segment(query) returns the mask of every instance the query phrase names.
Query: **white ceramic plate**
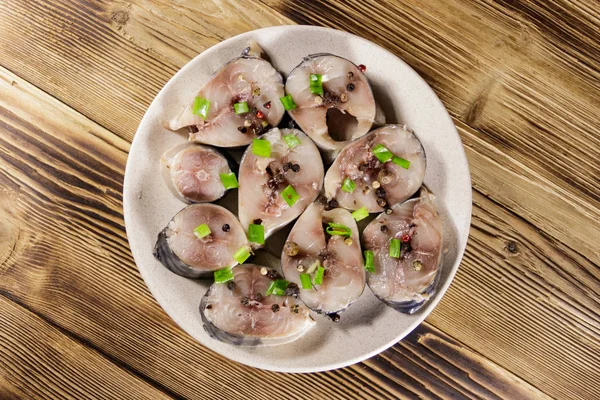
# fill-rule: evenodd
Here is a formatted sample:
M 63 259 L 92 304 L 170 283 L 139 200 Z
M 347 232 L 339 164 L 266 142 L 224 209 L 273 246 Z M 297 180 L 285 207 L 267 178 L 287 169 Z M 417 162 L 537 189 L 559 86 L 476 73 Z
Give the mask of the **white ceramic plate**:
M 127 163 L 124 185 L 124 214 L 129 243 L 140 273 L 157 301 L 174 321 L 203 345 L 228 358 L 254 367 L 283 372 L 311 372 L 334 369 L 356 363 L 375 355 L 399 341 L 425 319 L 439 301 L 456 273 L 466 245 L 471 219 L 471 187 L 467 160 L 458 134 L 447 112 L 432 90 L 420 76 L 406 64 L 391 53 L 367 40 L 341 31 L 309 26 L 282 26 L 262 29 L 239 35 L 216 45 L 196 57 L 180 70 L 162 89 L 146 112 L 133 141 Z M 341 314 L 341 321 L 337 323 L 315 314 L 316 326 L 302 338 L 291 344 L 273 347 L 243 348 L 223 343 L 211 338 L 204 330 L 199 312 L 199 302 L 211 282 L 187 279 L 173 274 L 153 258 L 152 251 L 157 235 L 177 212 L 186 205 L 171 194 L 160 174 L 159 159 L 166 150 L 186 140 L 184 136 L 169 131 L 163 127 L 195 96 L 197 91 L 220 66 L 238 56 L 250 39 L 256 40 L 265 51 L 275 67 L 285 76 L 309 53 L 332 53 L 367 66 L 367 76 L 372 85 L 376 98 L 385 111 L 388 123 L 403 123 L 413 130 L 423 143 L 427 157 L 427 169 L 425 183 L 437 197 L 440 210 L 445 222 L 445 254 L 437 292 L 423 308 L 413 315 L 401 314 L 378 301 L 367 287 L 361 297 L 346 311 Z M 264 253 L 258 261 L 276 266 L 279 260 Z M 289 229 L 274 236 L 272 247 L 280 246 Z

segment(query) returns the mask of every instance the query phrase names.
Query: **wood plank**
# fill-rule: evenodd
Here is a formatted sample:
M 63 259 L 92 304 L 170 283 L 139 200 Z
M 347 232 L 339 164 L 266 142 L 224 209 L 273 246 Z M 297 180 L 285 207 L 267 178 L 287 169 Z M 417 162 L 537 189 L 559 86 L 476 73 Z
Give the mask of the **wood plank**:
M 509 396 L 518 393 L 543 398 L 539 390 L 432 327 L 425 325 L 400 344 L 363 364 L 325 373 L 300 375 L 278 374 L 247 368 L 210 352 L 177 328 L 152 299 L 138 274 L 129 253 L 122 220 L 119 194 L 125 160 L 123 141 L 6 70 L 0 70 L 0 183 L 3 190 L 0 196 L 0 292 L 36 312 L 52 324 L 75 335 L 108 357 L 128 366 L 137 375 L 169 389 L 173 394 L 188 397 L 264 398 L 275 392 L 299 398 L 309 387 L 315 398 L 379 398 L 456 396 L 477 398 Z M 105 173 L 94 167 L 102 162 L 115 169 Z M 60 173 L 52 175 L 52 167 L 60 164 Z
M 0 310 L 2 314 L 0 321 L 0 395 L 3 399 L 18 398 L 28 398 L 49 399 L 53 398 L 86 399 L 118 398 L 123 399 L 167 399 L 171 397 L 125 370 L 118 367 L 109 360 L 78 341 L 67 336 L 38 316 L 10 301 L 5 296 L 0 296 Z

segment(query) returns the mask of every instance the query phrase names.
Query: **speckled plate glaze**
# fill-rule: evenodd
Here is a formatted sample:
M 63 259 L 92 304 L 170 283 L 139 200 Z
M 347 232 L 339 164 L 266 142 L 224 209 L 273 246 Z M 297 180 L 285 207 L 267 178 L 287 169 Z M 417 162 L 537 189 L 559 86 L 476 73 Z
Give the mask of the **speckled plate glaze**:
M 146 112 L 133 141 L 127 164 L 124 185 L 124 214 L 129 243 L 140 273 L 157 301 L 174 321 L 204 346 L 232 360 L 258 368 L 287 372 L 312 372 L 335 369 L 361 361 L 375 355 L 396 343 L 422 322 L 440 300 L 456 273 L 466 245 L 471 220 L 471 190 L 469 169 L 462 144 L 448 113 L 427 83 L 404 62 L 386 50 L 365 39 L 341 31 L 309 26 L 280 26 L 248 32 L 222 42 L 200 54 L 180 70 L 162 89 Z M 445 255 L 436 293 L 425 306 L 413 315 L 401 314 L 377 300 L 368 287 L 357 301 L 341 315 L 341 322 L 335 323 L 320 315 L 314 315 L 317 323 L 314 329 L 293 344 L 272 347 L 242 348 L 220 342 L 212 338 L 204 331 L 198 305 L 211 282 L 183 278 L 172 273 L 153 258 L 152 251 L 157 235 L 184 204 L 169 191 L 161 177 L 159 161 L 162 154 L 170 148 L 185 141 L 186 137 L 163 128 L 189 101 L 215 70 L 238 55 L 250 39 L 256 40 L 265 51 L 275 67 L 286 76 L 307 54 L 332 53 L 367 66 L 367 76 L 372 85 L 376 98 L 385 111 L 388 123 L 405 123 L 422 141 L 428 161 L 425 183 L 436 196 L 445 224 Z M 252 262 L 278 266 L 278 259 L 264 252 Z M 289 230 L 280 231 L 270 240 L 272 248 L 280 248 Z M 235 193 L 229 196 L 229 204 L 236 204 Z

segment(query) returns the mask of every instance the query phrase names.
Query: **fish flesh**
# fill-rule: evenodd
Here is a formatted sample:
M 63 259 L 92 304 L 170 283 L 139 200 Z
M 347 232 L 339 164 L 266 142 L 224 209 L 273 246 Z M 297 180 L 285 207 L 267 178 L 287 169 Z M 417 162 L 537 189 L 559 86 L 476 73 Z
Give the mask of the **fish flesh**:
M 330 199 L 335 198 L 339 206 L 352 210 L 366 207 L 370 213 L 382 211 L 386 208 L 410 198 L 422 185 L 426 168 L 426 157 L 422 144 L 414 134 L 401 125 L 387 125 L 371 132 L 366 136 L 347 145 L 341 152 L 327 172 L 324 183 L 325 194 Z
M 194 204 L 188 206 L 176 214 L 164 229 L 159 233 L 153 254 L 163 265 L 176 274 L 191 278 L 211 277 L 216 270 L 238 264 L 234 256 L 241 249 L 250 249 L 244 230 L 235 216 L 228 210 L 220 206 L 212 204 Z M 208 227 L 209 233 L 205 234 Z
M 272 282 L 280 277 L 274 270 L 252 264 L 244 264 L 232 268 L 233 279 L 225 283 L 213 283 L 203 297 L 200 306 L 200 311 L 205 329 L 212 337 L 224 342 L 242 346 L 273 345 L 278 345 L 291 342 L 299 338 L 312 328 L 315 324 L 307 307 L 302 304 L 288 289 L 282 295 L 266 294 Z M 262 275 L 261 270 L 267 274 Z
M 253 139 L 273 126 L 277 126 L 286 112 L 279 99 L 285 95 L 282 75 L 267 61 L 261 57 L 263 52 L 255 42 L 242 53 L 242 56 L 231 61 L 219 69 L 199 91 L 195 97 L 176 118 L 170 121 L 169 128 L 174 131 L 188 126 L 191 132 L 189 137 L 191 141 L 222 147 L 236 147 L 248 145 Z
M 240 163 L 239 177 L 238 215 L 243 228 L 248 230 L 249 224 L 258 223 L 263 225 L 265 238 L 300 215 L 316 198 L 322 187 L 324 172 L 323 164 L 318 150 L 310 138 L 297 129 L 282 129 L 274 128 L 265 134 L 256 142 L 247 148 Z M 261 153 L 257 145 L 262 145 L 268 153 Z
M 434 204 L 435 197 L 423 187 L 419 197 L 391 207 L 392 214 L 382 213 L 364 229 L 362 236 L 365 249 L 373 252 L 374 272 L 369 272 L 367 280 L 369 286 L 376 296 L 385 303 L 405 313 L 414 313 L 433 295 L 442 259 L 443 237 L 443 223 Z M 399 240 L 400 250 L 399 257 L 390 256 L 390 247 L 394 247 L 391 240 Z
M 285 88 L 287 93 L 291 96 L 297 108 L 287 110 L 296 123 L 317 145 L 324 153 L 327 161 L 332 161 L 335 156 L 346 144 L 366 134 L 371 128 L 374 122 L 385 123 L 385 117 L 377 106 L 369 83 L 365 75 L 357 66 L 347 59 L 331 54 L 314 54 L 304 58 L 302 62 L 292 70 L 287 79 Z M 312 85 L 310 81 L 316 77 L 320 79 L 321 87 Z
M 292 229 L 285 243 L 281 259 L 283 273 L 286 279 L 299 285 L 300 289 L 299 298 L 311 309 L 331 316 L 334 320 L 339 319 L 338 313 L 344 310 L 361 295 L 364 290 L 366 279 L 357 225 L 350 212 L 341 208 L 326 210 L 322 204 L 313 202 L 300 217 Z M 311 285 L 307 288 L 303 287 L 301 274 L 309 275 Z M 315 282 L 321 266 L 323 270 L 322 283 Z
M 228 191 L 221 179 L 221 175 L 232 174 L 235 169 L 235 163 L 231 157 L 211 147 L 188 142 L 168 150 L 161 158 L 162 171 L 169 188 L 179 199 L 189 203 L 213 202 L 221 198 Z

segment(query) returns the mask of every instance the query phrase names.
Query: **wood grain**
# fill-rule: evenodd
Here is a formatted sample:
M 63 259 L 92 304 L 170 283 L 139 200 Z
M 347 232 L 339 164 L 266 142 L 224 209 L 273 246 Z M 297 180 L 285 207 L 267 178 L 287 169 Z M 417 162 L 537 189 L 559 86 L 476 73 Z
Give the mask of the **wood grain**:
M 54 398 L 87 399 L 119 398 L 124 399 L 163 399 L 172 398 L 149 384 L 116 365 L 84 344 L 73 339 L 34 314 L 12 302 L 5 297 L 0 296 L 0 309 L 3 315 L 0 324 L 0 397 L 4 399 L 15 398 L 38 398 L 50 399 Z
M 110 199 L 121 189 L 116 178 L 96 192 L 86 191 L 84 203 L 79 187 L 86 181 L 101 180 L 93 168 L 80 170 L 78 159 L 87 156 L 86 164 L 92 166 L 109 159 L 124 168 L 123 142 L 114 135 L 114 145 L 103 145 L 111 142 L 110 134 L 94 123 L 41 92 L 13 74 L 0 69 L 0 130 L 0 154 L 3 161 L 0 180 L 5 191 L 1 197 L 2 235 L 0 279 L 0 294 L 37 314 L 57 329 L 66 332 L 105 357 L 128 367 L 129 371 L 166 393 L 192 398 L 212 398 L 217 395 L 233 398 L 263 398 L 273 392 L 285 392 L 292 398 L 300 398 L 309 386 L 315 398 L 377 398 L 458 396 L 476 398 L 505 397 L 516 393 L 543 398 L 543 393 L 427 324 L 423 326 L 400 344 L 363 364 L 327 373 L 300 375 L 278 374 L 249 369 L 229 361 L 205 349 L 177 328 L 151 298 L 139 276 L 128 251 L 119 207 Z M 66 159 L 52 185 L 43 174 L 31 175 L 33 169 L 44 170 Z M 35 115 L 27 113 L 26 103 L 37 103 Z M 92 155 L 81 154 L 76 147 L 97 149 Z M 456 366 L 467 372 L 457 374 Z M 79 180 L 71 180 L 76 173 Z
M 192 398 L 263 398 L 278 392 L 300 399 L 309 387 L 314 398 L 539 398 L 600 399 L 600 268 L 600 162 L 600 10 L 594 1 L 433 1 L 379 2 L 368 0 L 342 2 L 270 0 L 261 2 L 136 0 L 132 1 L 0 1 L 0 66 L 0 114 L 0 300 L 38 321 L 54 336 L 67 335 L 65 340 L 117 365 L 112 370 L 99 361 L 101 370 L 125 373 L 159 393 Z M 174 72 L 197 53 L 227 37 L 252 29 L 291 21 L 336 27 L 364 36 L 402 57 L 428 81 L 453 116 L 469 157 L 474 189 L 473 225 L 466 254 L 453 285 L 427 322 L 399 344 L 362 364 L 323 374 L 285 375 L 247 369 L 210 352 L 187 337 L 162 312 L 146 290 L 131 259 L 123 227 L 121 196 L 123 171 L 130 140 L 149 102 Z M 0 395 L 27 397 L 15 384 L 35 392 L 40 377 L 0 373 Z M 12 339 L 10 347 L 30 349 L 10 357 L 24 366 L 33 348 Z M 51 383 L 73 397 L 76 389 L 61 384 L 62 377 L 52 377 Z M 215 378 L 215 367 L 226 377 L 225 381 Z M 0 335 L 0 349 L 10 343 Z M 72 358 L 59 361 L 72 365 Z

